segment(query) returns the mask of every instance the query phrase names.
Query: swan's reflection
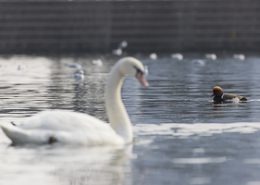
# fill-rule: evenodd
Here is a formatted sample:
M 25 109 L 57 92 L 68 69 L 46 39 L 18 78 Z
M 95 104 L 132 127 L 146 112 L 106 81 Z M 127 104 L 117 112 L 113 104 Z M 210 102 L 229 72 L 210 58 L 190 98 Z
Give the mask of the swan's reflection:
M 105 148 L 101 147 L 97 147 L 77 152 L 73 151 L 71 155 L 72 159 L 66 160 L 62 163 L 60 163 L 59 167 L 54 170 L 54 175 L 60 180 L 61 184 L 76 185 L 80 185 L 84 184 L 93 185 L 103 184 L 108 185 L 118 185 L 125 184 L 125 174 L 129 171 L 128 168 L 129 164 L 128 160 L 131 155 L 132 149 L 131 145 L 130 147 L 124 148 L 115 148 L 107 147 Z M 77 159 L 73 158 L 77 155 Z M 80 152 L 80 154 L 77 153 Z
M 0 156 L 3 160 L 0 170 L 0 184 L 15 184 L 26 185 L 34 182 L 38 185 L 45 184 L 52 185 L 81 185 L 85 184 L 90 185 L 118 185 L 125 184 L 125 176 L 129 171 L 129 160 L 132 154 L 132 146 L 118 148 L 112 147 L 93 147 L 89 148 L 81 147 L 68 147 L 44 146 L 46 147 L 27 148 L 9 147 L 2 151 Z

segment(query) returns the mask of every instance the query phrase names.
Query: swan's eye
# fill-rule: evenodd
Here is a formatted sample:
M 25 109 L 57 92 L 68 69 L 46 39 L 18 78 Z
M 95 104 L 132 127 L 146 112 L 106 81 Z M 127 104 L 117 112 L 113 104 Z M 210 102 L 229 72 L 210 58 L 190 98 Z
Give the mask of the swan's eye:
M 144 72 L 140 69 L 138 67 L 134 66 L 134 67 L 136 70 L 136 75 L 144 75 Z

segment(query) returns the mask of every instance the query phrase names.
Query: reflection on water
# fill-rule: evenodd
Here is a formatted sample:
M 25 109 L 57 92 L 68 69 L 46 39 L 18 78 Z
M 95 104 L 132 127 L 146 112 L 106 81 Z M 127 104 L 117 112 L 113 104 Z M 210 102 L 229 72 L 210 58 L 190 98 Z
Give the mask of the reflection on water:
M 129 148 L 124 149 L 116 148 L 104 148 L 98 147 L 89 149 L 79 148 L 66 148 L 59 146 L 53 146 L 49 147 L 38 147 L 37 149 L 28 147 L 23 148 L 13 147 L 9 147 L 1 150 L 1 158 L 2 162 L 0 170 L 0 184 L 43 184 L 62 184 L 66 185 L 95 184 L 107 184 L 111 185 L 118 184 L 124 184 L 124 177 L 128 172 L 127 166 L 128 158 L 131 153 Z
M 0 132 L 0 184 L 10 185 L 41 184 L 69 185 L 98 184 L 167 185 L 171 184 L 184 185 L 222 184 L 237 185 L 251 185 L 260 184 L 260 131 L 260 112 L 260 60 L 257 56 L 242 60 L 226 57 L 220 57 L 216 60 L 207 60 L 196 57 L 185 57 L 184 61 L 168 57 L 152 60 L 148 57 L 138 56 L 149 68 L 149 75 L 150 88 L 142 89 L 134 79 L 127 79 L 123 89 L 123 99 L 135 128 L 135 142 L 129 149 L 115 148 L 76 148 L 59 146 L 25 147 L 11 147 L 8 139 Z M 116 58 L 95 56 L 81 57 L 38 57 L 16 56 L 14 57 L 0 57 L 0 119 L 2 124 L 8 120 L 31 115 L 42 110 L 51 109 L 68 109 L 88 113 L 101 119 L 107 120 L 104 108 L 104 88 L 106 77 Z M 211 88 L 216 84 L 220 85 L 228 92 L 233 92 L 249 97 L 249 103 L 237 104 L 213 105 L 211 101 Z M 76 69 L 69 65 L 81 66 L 84 73 L 84 79 L 75 78 L 74 74 Z M 102 65 L 96 65 L 92 62 L 98 60 L 103 61 Z

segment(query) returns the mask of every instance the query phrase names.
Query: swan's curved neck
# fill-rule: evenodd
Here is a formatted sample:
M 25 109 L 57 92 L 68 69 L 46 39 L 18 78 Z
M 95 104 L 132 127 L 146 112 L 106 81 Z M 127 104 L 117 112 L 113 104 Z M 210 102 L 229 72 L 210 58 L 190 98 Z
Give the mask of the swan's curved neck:
M 121 97 L 121 90 L 124 80 L 124 78 L 117 69 L 118 68 L 114 67 L 111 72 L 108 78 L 108 81 L 106 85 L 105 94 L 105 98 L 106 110 L 111 127 L 114 129 L 117 134 L 124 138 L 125 142 L 131 142 L 133 138 L 132 130 L 132 126 Z

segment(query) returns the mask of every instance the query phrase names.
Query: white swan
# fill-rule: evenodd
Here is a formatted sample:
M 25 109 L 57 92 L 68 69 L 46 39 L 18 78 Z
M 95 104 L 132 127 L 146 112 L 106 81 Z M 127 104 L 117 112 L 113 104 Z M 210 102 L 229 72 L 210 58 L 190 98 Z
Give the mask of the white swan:
M 105 91 L 105 102 L 107 114 L 109 119 L 110 125 L 96 118 L 86 114 L 62 110 L 43 111 L 29 118 L 25 118 L 19 122 L 12 122 L 0 125 L 3 131 L 12 141 L 14 145 L 23 144 L 50 144 L 58 142 L 68 144 L 100 145 L 122 145 L 131 142 L 133 138 L 132 129 L 132 125 L 121 98 L 121 89 L 125 76 L 129 76 L 136 77 L 143 86 L 147 88 L 148 84 L 144 76 L 144 65 L 138 60 L 131 57 L 125 57 L 117 62 L 112 69 L 109 75 Z

